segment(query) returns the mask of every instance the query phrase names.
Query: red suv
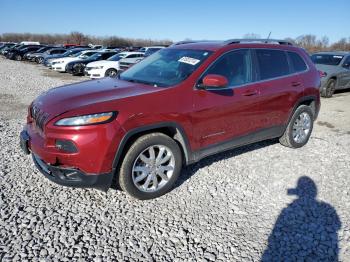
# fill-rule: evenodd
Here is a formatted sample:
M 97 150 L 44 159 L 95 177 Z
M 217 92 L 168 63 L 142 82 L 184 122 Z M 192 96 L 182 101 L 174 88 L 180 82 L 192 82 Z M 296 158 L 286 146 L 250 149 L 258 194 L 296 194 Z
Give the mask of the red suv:
M 30 104 L 26 125 L 21 134 L 21 145 L 26 154 L 31 152 L 35 165 L 47 178 L 61 185 L 80 187 L 92 187 L 107 191 L 114 177 L 121 188 L 134 197 L 141 199 L 155 198 L 169 191 L 180 174 L 182 166 L 190 164 L 210 155 L 240 146 L 268 139 L 279 138 L 282 145 L 294 148 L 301 147 L 307 143 L 320 107 L 319 87 L 320 77 L 307 53 L 285 41 L 275 40 L 255 40 L 181 42 L 156 53 L 114 78 L 107 78 L 54 88 L 42 94 Z

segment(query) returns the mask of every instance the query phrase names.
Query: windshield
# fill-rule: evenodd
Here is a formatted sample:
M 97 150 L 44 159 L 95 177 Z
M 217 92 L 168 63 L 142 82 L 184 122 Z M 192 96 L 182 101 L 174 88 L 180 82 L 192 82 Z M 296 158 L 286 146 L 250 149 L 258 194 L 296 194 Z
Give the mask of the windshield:
M 117 54 L 115 55 L 114 55 L 107 59 L 109 61 L 118 61 L 126 56 L 126 54 Z
M 90 59 L 97 59 L 102 56 L 102 53 L 95 53 L 88 58 Z
M 133 66 L 118 77 L 123 80 L 147 84 L 162 87 L 172 86 L 180 83 L 192 74 L 209 56 L 213 52 L 202 50 L 169 49 L 162 49 L 146 59 Z
M 92 52 L 86 52 L 80 55 L 79 58 L 80 58 L 84 59 L 89 58 L 96 54 L 98 52 L 94 51 L 90 51 Z
M 312 61 L 316 64 L 331 65 L 335 66 L 339 64 L 343 58 L 345 56 L 340 55 L 322 54 L 315 54 L 311 56 Z

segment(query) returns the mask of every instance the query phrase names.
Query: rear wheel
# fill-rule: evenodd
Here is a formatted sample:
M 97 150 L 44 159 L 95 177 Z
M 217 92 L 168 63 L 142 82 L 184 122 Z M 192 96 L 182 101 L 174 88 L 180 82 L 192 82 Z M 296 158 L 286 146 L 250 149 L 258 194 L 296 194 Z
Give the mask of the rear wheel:
M 297 108 L 292 117 L 283 135 L 279 140 L 282 145 L 293 148 L 298 148 L 304 146 L 308 141 L 310 137 L 313 127 L 313 123 L 314 117 L 312 111 L 310 107 L 305 105 L 302 105 Z
M 125 156 L 120 168 L 119 177 L 119 181 L 120 187 L 130 195 L 136 198 L 144 200 L 158 197 L 168 192 L 172 187 L 180 174 L 182 166 L 182 156 L 181 151 L 177 143 L 169 137 L 161 133 L 153 133 L 138 138 L 131 146 Z
M 334 79 L 330 79 L 328 82 L 326 87 L 322 90 L 321 95 L 323 97 L 328 98 L 332 97 L 335 91 L 336 85 L 336 80 Z

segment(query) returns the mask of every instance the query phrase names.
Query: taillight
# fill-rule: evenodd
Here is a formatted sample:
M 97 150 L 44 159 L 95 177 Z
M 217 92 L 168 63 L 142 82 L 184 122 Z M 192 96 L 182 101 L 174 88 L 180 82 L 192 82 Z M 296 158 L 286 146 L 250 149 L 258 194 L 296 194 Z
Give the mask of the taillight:
M 323 71 L 319 71 L 321 70 L 318 71 L 321 78 L 328 76 L 327 75 L 327 73 Z

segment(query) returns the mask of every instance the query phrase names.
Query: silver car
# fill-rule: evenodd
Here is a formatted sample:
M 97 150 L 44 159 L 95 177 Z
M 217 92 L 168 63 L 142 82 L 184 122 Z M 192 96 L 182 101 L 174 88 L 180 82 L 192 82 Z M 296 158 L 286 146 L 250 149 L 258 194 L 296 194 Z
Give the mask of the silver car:
M 334 52 L 322 52 L 316 53 L 311 56 L 312 61 L 315 63 L 316 67 L 320 72 L 321 76 L 321 87 L 320 89 L 322 98 L 323 97 L 331 98 L 335 90 L 350 88 L 350 52 L 345 52 L 338 51 Z

